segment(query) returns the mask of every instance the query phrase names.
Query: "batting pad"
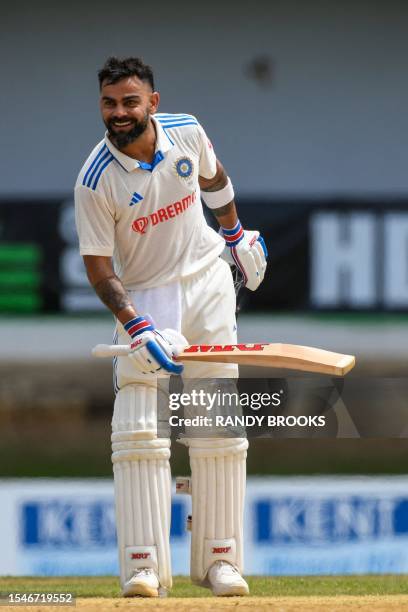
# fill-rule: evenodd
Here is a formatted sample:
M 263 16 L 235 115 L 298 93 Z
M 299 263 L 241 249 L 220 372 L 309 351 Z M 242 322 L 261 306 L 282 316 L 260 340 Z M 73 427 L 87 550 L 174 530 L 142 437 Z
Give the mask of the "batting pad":
M 156 425 L 153 420 L 156 410 L 156 388 L 138 385 L 121 388 L 116 398 L 112 426 L 112 458 L 114 477 L 117 531 L 121 582 L 122 588 L 131 577 L 135 568 L 152 567 L 158 575 L 161 586 L 167 589 L 172 585 L 170 552 L 169 545 L 171 502 L 170 443 L 169 439 L 155 437 Z
M 243 570 L 243 516 L 246 476 L 246 459 L 248 444 L 246 438 L 202 439 L 190 439 L 188 441 L 191 468 L 192 520 L 191 577 L 194 583 L 205 586 L 207 571 L 216 560 L 225 560 L 234 565 L 241 574 Z
M 112 442 L 120 441 L 123 436 L 128 436 L 131 432 L 135 438 L 143 439 L 156 437 L 157 431 L 157 385 L 150 385 L 135 384 L 133 385 L 128 385 L 120 389 L 116 396 L 114 406 L 114 411 L 112 421 Z

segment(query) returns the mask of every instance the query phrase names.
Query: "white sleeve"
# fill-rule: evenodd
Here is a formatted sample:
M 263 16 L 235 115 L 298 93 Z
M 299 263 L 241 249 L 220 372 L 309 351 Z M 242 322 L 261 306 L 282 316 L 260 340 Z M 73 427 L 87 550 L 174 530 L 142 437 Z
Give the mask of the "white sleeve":
M 93 190 L 84 186 L 80 185 L 75 188 L 75 213 L 76 225 L 79 238 L 80 250 L 80 255 L 87 255 L 112 256 L 114 249 L 115 221 L 114 210 L 112 210 L 107 201 Z
M 216 173 L 216 156 L 212 144 L 201 125 L 199 125 L 198 128 L 200 143 L 199 175 L 206 179 L 210 179 L 214 177 Z

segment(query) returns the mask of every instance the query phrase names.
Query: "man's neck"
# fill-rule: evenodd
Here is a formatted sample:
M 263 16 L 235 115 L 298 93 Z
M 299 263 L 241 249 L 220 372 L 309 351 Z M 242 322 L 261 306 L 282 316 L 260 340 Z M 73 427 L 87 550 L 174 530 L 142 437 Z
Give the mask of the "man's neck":
M 150 163 L 152 163 L 155 153 L 157 136 L 156 135 L 156 130 L 153 121 L 150 119 L 146 130 L 133 142 L 119 149 L 123 153 L 131 158 Z

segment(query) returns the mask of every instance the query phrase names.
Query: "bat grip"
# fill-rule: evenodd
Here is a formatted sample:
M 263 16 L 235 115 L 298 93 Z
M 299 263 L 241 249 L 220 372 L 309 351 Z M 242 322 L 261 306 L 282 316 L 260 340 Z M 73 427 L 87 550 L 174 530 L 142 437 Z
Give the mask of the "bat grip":
M 97 344 L 92 350 L 92 356 L 101 358 L 105 357 L 126 356 L 130 355 L 131 349 L 129 345 L 117 345 Z

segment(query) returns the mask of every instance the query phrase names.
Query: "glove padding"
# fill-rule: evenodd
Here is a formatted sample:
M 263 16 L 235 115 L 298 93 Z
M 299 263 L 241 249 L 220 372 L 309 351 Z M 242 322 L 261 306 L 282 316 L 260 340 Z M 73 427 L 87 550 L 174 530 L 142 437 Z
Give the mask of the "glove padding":
M 174 357 L 178 356 L 182 351 L 184 347 L 188 345 L 186 338 L 180 333 L 172 329 L 166 329 L 162 331 L 156 330 L 151 321 L 146 321 L 146 325 L 144 326 L 142 317 L 136 320 L 136 325 L 142 328 L 132 337 L 130 358 L 135 364 L 141 373 L 146 374 L 164 375 L 181 374 L 184 368 L 182 364 L 174 361 Z M 124 326 L 128 327 L 134 322 L 130 322 Z M 147 328 L 147 331 L 143 331 L 143 327 Z
M 249 289 L 253 291 L 257 289 L 264 278 L 267 265 L 267 258 L 268 254 L 264 240 L 258 231 L 253 231 L 245 230 L 241 239 L 236 243 L 231 246 L 227 242 L 223 252 L 221 253 L 221 257 L 231 265 L 236 265 L 243 277 L 245 286 Z

